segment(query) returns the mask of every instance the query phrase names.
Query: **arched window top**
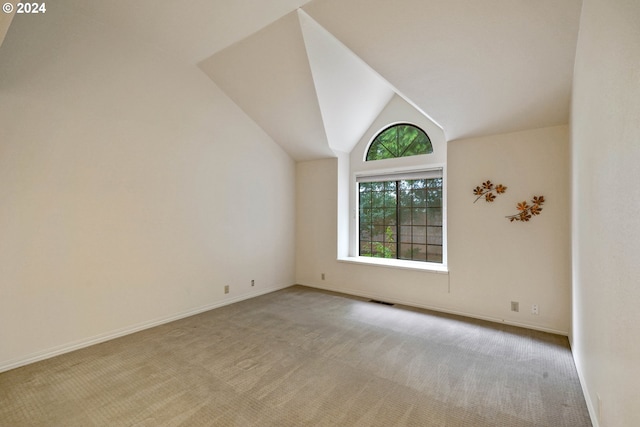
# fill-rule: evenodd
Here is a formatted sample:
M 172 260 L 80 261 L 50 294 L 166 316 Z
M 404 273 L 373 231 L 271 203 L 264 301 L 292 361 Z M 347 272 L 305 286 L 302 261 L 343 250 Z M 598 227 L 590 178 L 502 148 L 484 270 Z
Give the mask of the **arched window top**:
M 389 126 L 378 134 L 374 139 L 367 152 L 366 161 L 370 161 L 419 155 L 432 153 L 433 149 L 430 138 L 423 130 L 414 125 L 406 123 L 402 123 Z

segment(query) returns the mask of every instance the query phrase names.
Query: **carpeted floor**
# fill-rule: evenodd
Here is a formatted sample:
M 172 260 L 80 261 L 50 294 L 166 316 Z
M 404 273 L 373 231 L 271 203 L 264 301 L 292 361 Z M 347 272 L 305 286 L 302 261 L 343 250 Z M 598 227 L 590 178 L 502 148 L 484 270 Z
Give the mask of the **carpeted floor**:
M 361 299 L 296 286 L 0 374 L 0 426 L 444 426 L 565 426 L 578 427 L 591 425 L 566 337 L 405 307 L 380 305 Z

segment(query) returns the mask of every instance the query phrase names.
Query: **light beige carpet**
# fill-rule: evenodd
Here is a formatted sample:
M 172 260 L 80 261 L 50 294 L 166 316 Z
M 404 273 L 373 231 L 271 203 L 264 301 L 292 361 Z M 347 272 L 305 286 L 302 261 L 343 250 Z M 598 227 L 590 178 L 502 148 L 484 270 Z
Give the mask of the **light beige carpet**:
M 0 374 L 0 426 L 438 426 L 591 426 L 566 337 L 404 307 L 380 305 L 363 300 L 296 286 Z

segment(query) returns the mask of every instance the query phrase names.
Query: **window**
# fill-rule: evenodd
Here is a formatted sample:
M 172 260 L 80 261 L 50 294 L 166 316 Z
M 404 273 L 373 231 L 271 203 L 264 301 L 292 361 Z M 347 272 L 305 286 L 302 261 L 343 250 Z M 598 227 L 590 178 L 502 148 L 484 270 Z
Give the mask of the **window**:
M 443 263 L 443 179 L 442 169 L 395 172 L 356 176 L 358 195 L 358 256 Z M 406 157 L 432 153 L 433 149 L 430 138 L 422 129 L 407 123 L 403 123 L 390 126 L 381 131 L 372 141 L 366 155 L 366 162 L 388 159 Z
M 437 170 L 385 175 L 358 177 L 359 211 L 359 256 L 399 259 L 439 263 L 443 263 L 442 169 Z
M 410 156 L 433 153 L 432 145 L 429 137 L 423 130 L 413 125 L 404 123 L 392 125 L 381 132 L 376 136 L 371 144 L 367 153 L 366 160 L 369 161 Z

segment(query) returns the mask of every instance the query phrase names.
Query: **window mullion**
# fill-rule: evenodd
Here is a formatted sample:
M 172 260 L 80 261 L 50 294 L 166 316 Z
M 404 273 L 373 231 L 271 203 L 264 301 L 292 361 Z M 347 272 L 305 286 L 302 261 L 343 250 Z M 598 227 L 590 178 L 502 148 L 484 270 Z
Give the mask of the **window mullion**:
M 416 135 L 411 142 L 411 143 L 407 145 L 407 146 L 398 157 L 403 157 L 405 153 L 410 149 L 413 144 L 415 144 L 418 139 L 419 135 Z
M 421 129 L 414 125 L 405 123 L 403 124 L 396 124 L 389 127 L 380 132 L 372 141 L 368 149 L 366 157 L 366 161 L 382 160 L 387 158 L 376 152 L 380 146 L 390 154 L 392 158 L 405 157 L 409 149 L 421 138 L 425 140 L 425 145 L 421 151 L 410 155 L 428 154 L 433 152 L 433 148 L 429 136 Z M 401 150 L 400 143 L 401 137 L 408 129 L 417 131 L 417 135 L 413 139 L 405 148 Z M 391 149 L 390 145 L 394 145 L 395 149 Z M 389 146 L 382 142 L 386 140 Z

